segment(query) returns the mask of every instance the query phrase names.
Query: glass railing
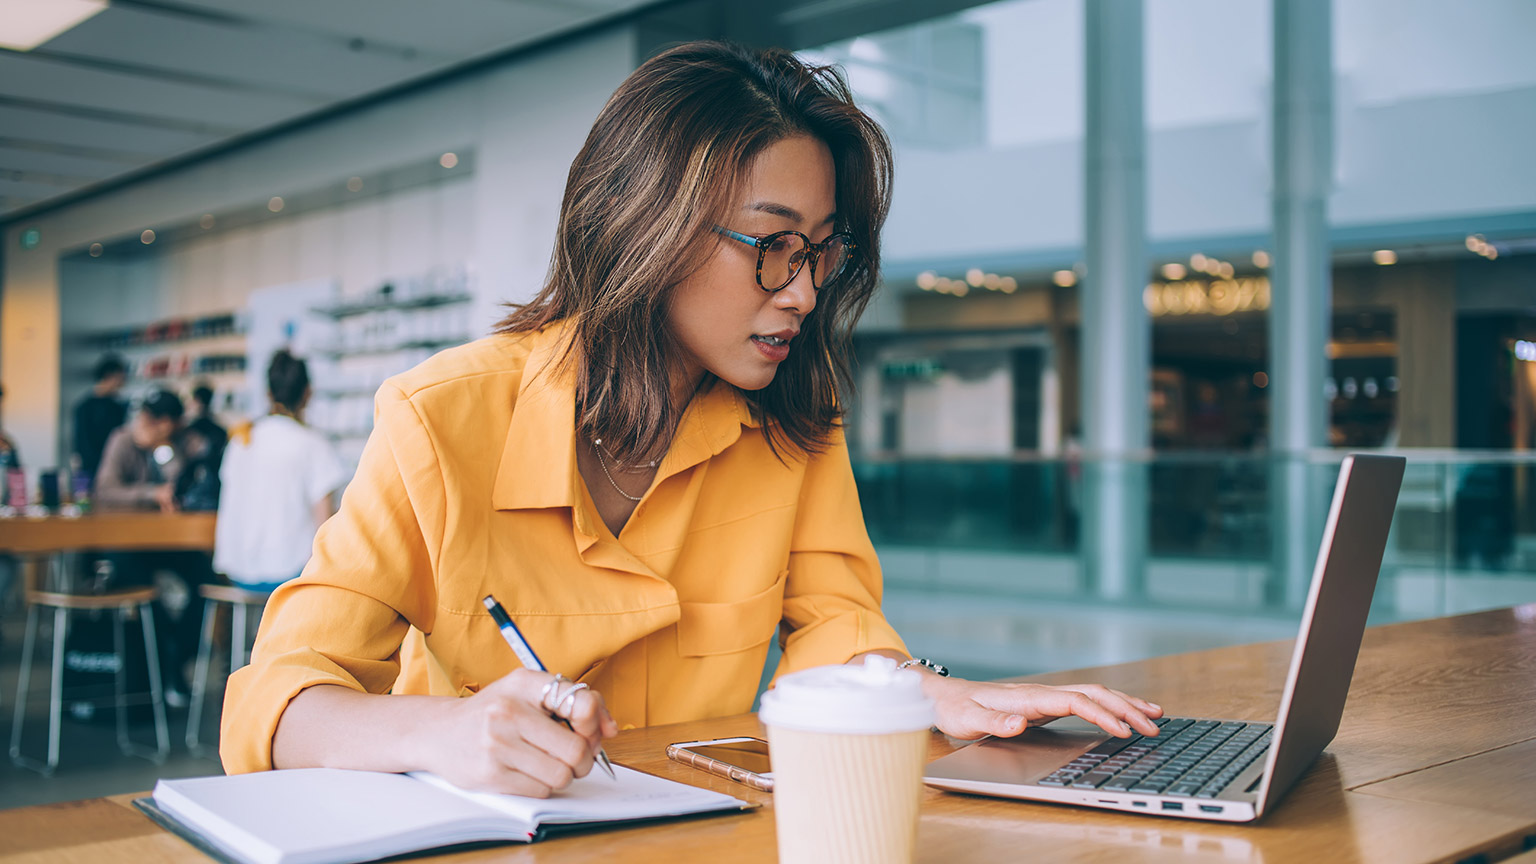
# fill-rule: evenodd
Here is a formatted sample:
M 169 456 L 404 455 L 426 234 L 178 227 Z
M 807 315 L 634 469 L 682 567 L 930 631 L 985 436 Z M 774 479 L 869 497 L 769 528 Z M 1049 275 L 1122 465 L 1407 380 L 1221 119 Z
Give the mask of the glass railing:
M 958 658 L 961 669 L 982 676 L 1085 665 L 1293 635 L 1344 451 L 1321 450 L 1296 458 L 1288 487 L 1277 459 L 1256 453 L 1160 453 L 1131 463 L 1144 479 L 1144 522 L 1129 529 L 1144 531 L 1146 552 L 1129 591 L 1105 592 L 1084 564 L 1084 504 L 1100 461 L 1086 459 L 963 459 L 863 458 L 853 463 L 865 518 L 885 570 L 888 614 L 915 648 Z M 1536 453 L 1394 450 L 1408 461 L 1373 605 L 1371 623 L 1390 623 L 1536 601 Z M 1276 561 L 1275 525 L 1285 512 L 1302 515 L 1306 550 L 1288 564 Z

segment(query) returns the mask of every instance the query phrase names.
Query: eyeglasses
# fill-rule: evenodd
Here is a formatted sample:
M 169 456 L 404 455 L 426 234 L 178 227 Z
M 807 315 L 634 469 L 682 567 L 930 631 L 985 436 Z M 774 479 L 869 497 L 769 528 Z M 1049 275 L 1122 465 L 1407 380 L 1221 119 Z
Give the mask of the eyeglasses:
M 759 287 L 771 294 L 781 290 L 797 277 L 803 266 L 809 261 L 813 287 L 818 291 L 837 282 L 846 273 L 858 247 L 849 233 L 835 233 L 820 243 L 812 243 L 806 235 L 797 231 L 779 231 L 760 238 L 747 235 L 716 225 L 714 229 L 718 234 L 758 249 L 756 276 Z

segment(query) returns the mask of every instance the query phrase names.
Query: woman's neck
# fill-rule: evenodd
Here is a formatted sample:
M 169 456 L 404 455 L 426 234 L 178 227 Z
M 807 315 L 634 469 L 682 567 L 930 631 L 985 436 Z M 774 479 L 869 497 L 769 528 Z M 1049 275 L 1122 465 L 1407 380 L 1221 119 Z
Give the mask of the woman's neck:
M 278 403 L 273 403 L 269 412 L 270 415 L 287 417 L 301 424 L 303 423 L 303 414 L 302 409 L 292 409 Z

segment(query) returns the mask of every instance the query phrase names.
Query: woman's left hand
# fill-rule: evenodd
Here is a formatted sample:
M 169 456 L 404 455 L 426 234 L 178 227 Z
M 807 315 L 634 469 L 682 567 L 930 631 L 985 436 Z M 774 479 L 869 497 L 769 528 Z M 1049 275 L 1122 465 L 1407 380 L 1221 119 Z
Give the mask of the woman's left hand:
M 976 682 L 922 672 L 924 692 L 935 702 L 938 729 L 951 737 L 968 740 L 990 735 L 1002 737 L 1016 736 L 1029 727 L 1042 725 L 1063 717 L 1075 715 L 1099 726 L 1116 737 L 1129 737 L 1133 731 L 1150 736 L 1156 735 L 1159 729 L 1152 721 L 1163 713 L 1159 705 L 1095 684 L 1052 686 L 1023 683 L 1012 684 Z

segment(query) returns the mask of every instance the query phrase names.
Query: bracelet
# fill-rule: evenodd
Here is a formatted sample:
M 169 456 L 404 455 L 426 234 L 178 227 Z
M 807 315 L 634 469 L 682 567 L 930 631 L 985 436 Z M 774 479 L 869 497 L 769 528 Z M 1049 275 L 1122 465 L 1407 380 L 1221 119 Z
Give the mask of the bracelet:
M 949 677 L 949 671 L 946 666 L 934 662 L 925 658 L 913 658 L 898 664 L 898 670 L 905 669 L 914 666 L 920 666 L 928 669 L 937 675 L 943 677 Z

